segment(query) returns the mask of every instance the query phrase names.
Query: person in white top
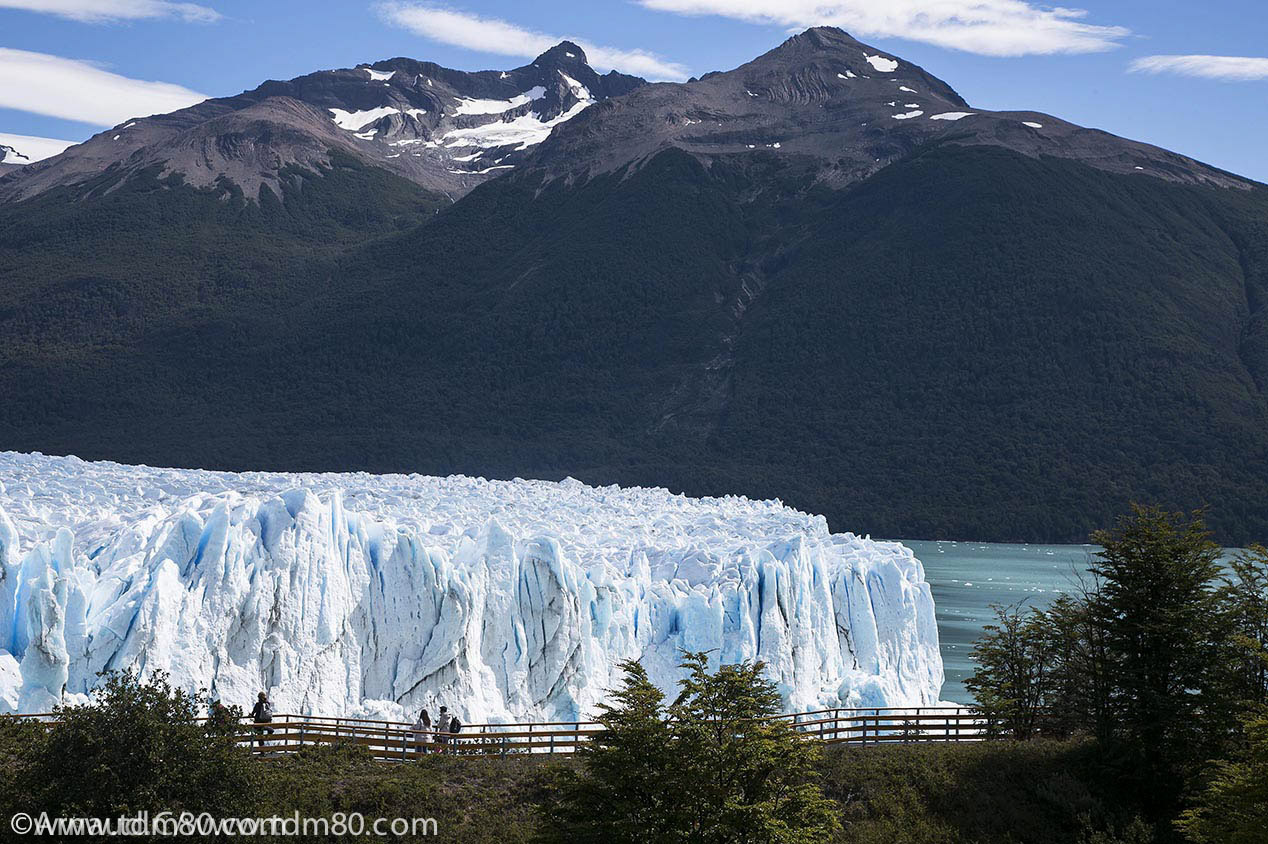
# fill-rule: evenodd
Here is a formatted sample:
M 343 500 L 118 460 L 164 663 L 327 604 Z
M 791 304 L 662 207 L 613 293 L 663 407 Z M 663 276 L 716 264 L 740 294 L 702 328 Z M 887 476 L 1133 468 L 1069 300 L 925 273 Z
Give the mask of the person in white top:
M 412 732 L 409 739 L 414 743 L 415 752 L 421 754 L 427 752 L 427 747 L 433 739 L 431 719 L 428 710 L 424 708 L 420 712 L 412 726 Z

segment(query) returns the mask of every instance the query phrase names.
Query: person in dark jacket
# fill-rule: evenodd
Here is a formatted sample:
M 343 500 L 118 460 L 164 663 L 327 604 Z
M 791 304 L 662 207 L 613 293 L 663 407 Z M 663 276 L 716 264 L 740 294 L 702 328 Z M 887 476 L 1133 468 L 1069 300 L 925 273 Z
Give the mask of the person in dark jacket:
M 259 737 L 258 742 L 261 749 L 265 747 L 265 741 L 263 737 L 265 734 L 272 735 L 273 729 L 261 725 L 271 724 L 273 717 L 272 705 L 266 693 L 262 691 L 258 695 L 257 702 L 250 712 L 253 721 L 256 725 L 255 730 Z
M 450 717 L 449 725 L 450 741 L 452 748 L 452 752 L 459 753 L 458 746 L 460 742 L 458 736 L 463 726 L 462 722 L 456 714 Z

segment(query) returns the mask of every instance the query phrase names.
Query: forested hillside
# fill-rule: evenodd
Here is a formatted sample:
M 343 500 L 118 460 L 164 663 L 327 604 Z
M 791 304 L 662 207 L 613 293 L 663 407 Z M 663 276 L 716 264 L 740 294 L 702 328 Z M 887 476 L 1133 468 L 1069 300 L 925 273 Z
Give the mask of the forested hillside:
M 569 184 L 524 170 L 488 183 L 436 216 L 433 199 L 399 179 L 345 165 L 259 203 L 171 185 L 143 201 L 120 190 L 88 218 L 44 197 L 3 209 L 3 388 L 2 447 L 151 463 L 238 469 L 328 469 L 559 477 L 772 497 L 827 515 L 835 527 L 886 536 L 1079 541 L 1133 498 L 1182 507 L 1210 504 L 1210 521 L 1228 543 L 1268 537 L 1268 404 L 1263 391 L 1268 375 L 1268 192 L 1188 186 L 1100 171 L 1079 163 L 951 142 L 931 144 L 844 191 L 815 186 L 813 170 L 769 152 L 705 165 L 688 153 L 668 149 L 642 164 Z M 172 225 L 212 203 L 216 225 Z

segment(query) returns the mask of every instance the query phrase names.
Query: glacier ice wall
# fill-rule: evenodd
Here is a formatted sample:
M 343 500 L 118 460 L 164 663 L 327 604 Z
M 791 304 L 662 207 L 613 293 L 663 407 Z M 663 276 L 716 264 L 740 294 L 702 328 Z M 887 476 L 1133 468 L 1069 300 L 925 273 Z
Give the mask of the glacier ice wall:
M 184 688 L 208 688 L 227 702 L 249 706 L 258 690 L 269 690 L 279 711 L 400 716 L 421 707 L 455 706 L 469 721 L 584 718 L 619 678 L 618 661 L 637 657 L 666 691 L 676 683 L 680 650 L 713 650 L 724 662 L 763 659 L 789 710 L 834 706 L 928 705 L 937 702 L 943 675 L 932 600 L 920 562 L 902 545 L 829 532 L 825 521 L 770 501 L 686 498 L 658 489 L 592 488 L 578 482 L 498 481 L 458 477 L 227 473 L 159 469 L 0 453 L 0 711 L 39 711 L 89 693 L 102 669 L 166 670 Z

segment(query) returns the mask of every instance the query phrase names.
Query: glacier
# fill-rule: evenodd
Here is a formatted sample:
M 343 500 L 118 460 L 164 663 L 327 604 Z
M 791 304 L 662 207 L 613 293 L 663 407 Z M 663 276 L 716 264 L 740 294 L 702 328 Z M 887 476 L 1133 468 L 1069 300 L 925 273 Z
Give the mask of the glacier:
M 620 678 L 619 661 L 635 657 L 667 693 L 678 681 L 681 650 L 708 650 L 721 662 L 762 659 L 789 712 L 831 707 L 919 706 L 937 704 L 943 676 L 932 598 L 920 561 L 902 544 L 830 532 L 825 520 L 779 503 L 735 497 L 693 499 L 661 489 L 586 486 L 580 482 L 356 474 L 223 473 L 87 462 L 74 458 L 0 452 L 0 712 L 36 712 L 85 699 L 105 670 L 167 671 L 174 684 L 246 706 L 264 689 L 280 712 L 402 718 L 421 707 L 457 709 L 467 722 L 587 719 Z

